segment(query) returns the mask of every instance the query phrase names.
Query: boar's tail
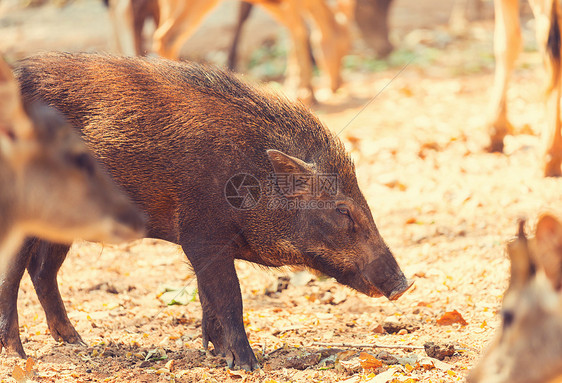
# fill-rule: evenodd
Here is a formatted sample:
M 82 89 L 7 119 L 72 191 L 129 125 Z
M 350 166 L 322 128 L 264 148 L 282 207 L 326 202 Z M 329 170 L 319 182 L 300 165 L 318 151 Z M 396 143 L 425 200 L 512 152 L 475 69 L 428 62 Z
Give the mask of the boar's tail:
M 561 38 L 559 17 L 560 13 L 559 5 L 557 0 L 553 0 L 550 21 L 550 26 L 547 43 L 546 50 L 550 60 L 552 75 L 548 91 L 552 91 L 554 87 L 556 87 L 560 79 L 561 48 Z

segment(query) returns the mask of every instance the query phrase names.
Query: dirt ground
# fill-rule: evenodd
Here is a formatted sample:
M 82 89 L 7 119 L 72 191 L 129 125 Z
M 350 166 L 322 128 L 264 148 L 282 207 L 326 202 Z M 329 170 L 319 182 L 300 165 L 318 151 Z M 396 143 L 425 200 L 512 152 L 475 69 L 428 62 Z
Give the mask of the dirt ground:
M 317 78 L 319 105 L 313 108 L 328 127 L 339 134 L 356 161 L 359 183 L 370 205 L 379 230 L 395 254 L 406 275 L 416 280 L 415 287 L 396 302 L 366 297 L 325 278 L 306 273 L 261 269 L 246 263 L 237 264 L 244 298 L 246 330 L 262 369 L 252 373 L 226 370 L 223 359 L 204 354 L 201 341 L 201 308 L 194 293 L 195 280 L 179 247 L 149 239 L 116 247 L 83 242 L 75 243 L 59 275 L 59 284 L 70 318 L 88 347 L 55 343 L 49 334 L 44 315 L 27 274 L 22 282 L 18 303 L 20 330 L 24 348 L 35 364 L 28 367 L 30 380 L 45 382 L 168 382 L 451 382 L 462 381 L 492 337 L 499 323 L 497 314 L 508 278 L 509 263 L 504 252 L 505 242 L 515 234 L 517 220 L 524 216 L 532 229 L 539 212 L 562 212 L 561 180 L 541 177 L 541 130 L 544 124 L 542 65 L 534 46 L 532 21 L 524 22 L 525 46 L 509 92 L 509 114 L 518 134 L 507 138 L 505 154 L 487 154 L 482 149 L 486 142 L 485 123 L 493 72 L 491 4 L 486 3 L 486 19 L 473 22 L 460 34 L 446 25 L 452 2 L 397 0 L 392 17 L 393 39 L 399 49 L 385 61 L 374 60 L 359 40 L 346 60 L 345 87 L 332 96 L 326 92 L 323 78 Z M 97 0 L 78 0 L 63 10 L 52 6 L 40 8 L 5 7 L 0 20 L 0 50 L 13 60 L 41 50 L 111 50 L 111 33 L 106 13 Z M 456 352 L 441 363 L 428 363 L 422 347 L 426 341 L 454 344 Z M 275 77 L 278 70 L 264 66 L 266 61 L 277 62 L 279 57 L 243 59 L 251 78 Z M 12 382 L 15 366 L 24 366 L 22 359 L 0 355 L 0 381 Z M 186 288 L 184 305 L 166 305 L 160 295 L 164 290 Z M 223 42 L 203 52 L 191 51 L 207 60 L 224 61 Z M 468 324 L 439 325 L 436 320 L 456 309 Z M 224 23 L 215 22 L 199 38 L 210 41 L 223 34 Z M 381 325 L 392 320 L 404 323 L 403 330 L 393 334 L 381 332 Z M 317 345 L 317 343 L 399 346 L 383 349 Z M 381 368 L 370 369 L 363 351 L 385 362 Z M 268 52 L 257 38 L 249 52 Z M 261 25 L 252 36 L 284 33 L 278 29 L 261 33 Z

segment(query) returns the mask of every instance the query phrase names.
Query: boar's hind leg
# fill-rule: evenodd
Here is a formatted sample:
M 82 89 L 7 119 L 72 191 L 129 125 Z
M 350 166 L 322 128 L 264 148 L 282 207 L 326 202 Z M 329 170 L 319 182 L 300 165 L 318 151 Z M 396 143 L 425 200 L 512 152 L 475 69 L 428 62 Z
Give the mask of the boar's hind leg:
M 0 352 L 4 347 L 9 354 L 17 354 L 22 358 L 26 357 L 19 335 L 19 329 L 17 307 L 17 299 L 20 282 L 24 272 L 29 256 L 28 246 L 29 240 L 13 260 L 13 263 L 5 275 L 0 285 Z
M 232 256 L 222 254 L 206 254 L 202 256 L 198 251 L 198 257 L 189 257 L 197 277 L 199 294 L 203 311 L 202 326 L 204 347 L 207 348 L 209 340 L 214 344 L 216 352 L 225 356 L 229 367 L 237 366 L 246 370 L 252 370 L 258 367 L 257 361 L 248 341 L 243 322 L 243 309 L 241 292 Z M 184 246 L 185 254 L 193 254 L 188 247 Z
M 57 273 L 63 262 L 70 246 L 54 244 L 40 240 L 36 240 L 32 249 L 32 256 L 27 267 L 40 302 L 45 312 L 49 329 L 53 338 L 58 341 L 64 341 L 68 343 L 79 344 L 85 345 L 80 336 L 69 321 L 58 287 L 57 280 Z

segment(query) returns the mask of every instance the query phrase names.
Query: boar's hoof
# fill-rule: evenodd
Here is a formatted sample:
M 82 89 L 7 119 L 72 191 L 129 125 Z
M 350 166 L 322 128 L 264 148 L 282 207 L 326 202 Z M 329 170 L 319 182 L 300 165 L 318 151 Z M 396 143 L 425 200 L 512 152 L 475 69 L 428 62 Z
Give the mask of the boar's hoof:
M 21 343 L 21 341 L 18 333 L 18 335 L 17 339 L 8 339 L 6 342 L 4 339 L 0 339 L 0 351 L 1 353 L 3 347 L 5 348 L 8 355 L 14 356 L 18 356 L 23 359 L 27 359 L 27 356 L 25 352 Z
M 249 361 L 245 363 L 240 361 L 240 360 L 236 354 L 228 350 L 226 357 L 228 368 L 233 369 L 236 363 L 239 368 L 247 371 L 251 371 L 255 369 L 260 368 L 255 357 L 252 351 L 249 357 Z
M 234 368 L 235 364 L 238 368 L 250 371 L 259 368 L 259 366 L 252 350 L 248 343 L 245 333 L 243 339 L 238 339 L 238 341 L 228 341 L 225 337 L 223 329 L 216 317 L 211 315 L 207 315 L 204 311 L 202 322 L 203 340 L 203 346 L 207 351 L 209 342 L 213 343 L 214 349 L 214 354 L 225 357 L 229 368 Z
M 83 341 L 81 337 L 78 333 L 71 325 L 67 325 L 63 323 L 59 326 L 50 328 L 51 336 L 58 342 L 63 341 L 70 344 L 74 344 L 82 346 L 87 346 L 87 344 Z
M 221 326 L 216 318 L 212 316 L 203 315 L 202 323 L 203 341 L 203 346 L 207 351 L 208 347 L 208 343 L 211 342 L 214 347 L 214 354 L 217 355 L 226 356 L 227 347 L 224 341 L 224 334 Z

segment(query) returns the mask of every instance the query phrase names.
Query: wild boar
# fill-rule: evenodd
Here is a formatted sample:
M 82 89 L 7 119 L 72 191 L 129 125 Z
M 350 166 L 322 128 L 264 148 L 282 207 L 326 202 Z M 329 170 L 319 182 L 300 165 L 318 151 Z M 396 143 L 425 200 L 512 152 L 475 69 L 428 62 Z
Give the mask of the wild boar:
M 22 61 L 17 71 L 23 95 L 28 100 L 40 100 L 58 108 L 79 128 L 87 143 L 115 180 L 149 216 L 148 235 L 181 245 L 197 276 L 199 296 L 203 310 L 202 328 L 204 348 L 212 341 L 216 352 L 225 356 L 228 364 L 251 370 L 258 366 L 244 329 L 242 297 L 234 265 L 236 258 L 272 267 L 298 265 L 315 269 L 367 295 L 396 299 L 411 286 L 378 231 L 367 203 L 358 186 L 354 166 L 342 143 L 304 106 L 242 82 L 238 77 L 216 68 L 152 58 L 129 58 L 90 54 L 43 54 Z M 44 244 L 19 256 L 38 260 L 30 263 L 43 265 L 44 273 L 54 280 L 68 248 Z M 68 321 L 61 299 L 44 304 L 51 330 L 64 340 L 77 341 L 76 333 Z M 53 268 L 40 260 L 44 257 L 60 259 Z M 63 334 L 74 334 L 68 340 Z

